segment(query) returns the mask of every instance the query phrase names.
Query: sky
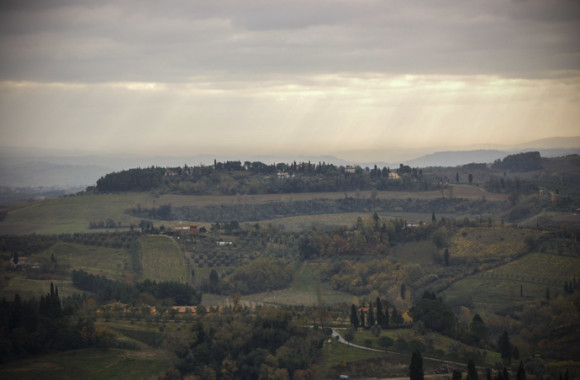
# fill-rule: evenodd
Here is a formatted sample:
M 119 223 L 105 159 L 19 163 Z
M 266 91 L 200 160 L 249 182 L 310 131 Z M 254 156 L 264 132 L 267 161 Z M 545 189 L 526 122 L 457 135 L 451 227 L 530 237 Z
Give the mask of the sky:
M 484 1 L 296 0 L 167 1 L 147 0 L 87 1 L 65 0 L 3 0 L 0 5 L 0 146 L 37 147 L 103 154 L 289 154 L 382 155 L 385 159 L 397 152 L 452 150 L 515 143 L 550 137 L 580 136 L 580 0 L 488 0 Z

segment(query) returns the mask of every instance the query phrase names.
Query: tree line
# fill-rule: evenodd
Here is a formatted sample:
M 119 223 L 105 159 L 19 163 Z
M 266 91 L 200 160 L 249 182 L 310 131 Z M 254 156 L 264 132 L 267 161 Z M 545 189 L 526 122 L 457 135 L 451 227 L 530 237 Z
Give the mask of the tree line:
M 255 316 L 248 314 L 247 310 L 237 311 L 230 310 L 224 315 L 209 315 L 200 317 L 198 321 L 180 331 L 180 337 L 168 337 L 168 345 L 172 347 L 179 360 L 176 366 L 180 375 L 195 375 L 200 378 L 215 379 L 313 379 L 312 366 L 319 357 L 324 338 L 323 333 L 295 324 L 289 312 L 276 308 L 257 308 Z
M 95 293 L 99 302 L 110 302 L 115 301 L 126 303 L 135 304 L 143 293 L 149 294 L 162 302 L 181 305 L 198 305 L 201 301 L 201 294 L 189 285 L 171 281 L 165 282 L 159 282 L 147 280 L 139 282 L 134 285 L 111 280 L 103 276 L 88 273 L 82 270 L 72 270 L 72 277 L 73 285 L 81 290 L 88 291 Z
M 224 195 L 243 194 L 289 193 L 370 190 L 428 190 L 440 188 L 441 183 L 431 178 L 424 177 L 421 170 L 404 165 L 395 170 L 396 176 L 392 176 L 389 167 L 378 168 L 375 164 L 374 168 L 348 167 L 324 163 L 313 164 L 309 162 L 287 164 L 281 163 L 268 165 L 260 162 L 250 162 L 230 161 L 223 163 L 217 161 L 211 166 L 206 166 L 162 168 L 161 167 L 137 168 L 110 173 L 97 180 L 95 191 L 102 192 L 147 191 L 153 190 L 198 195 L 219 194 Z
M 135 207 L 126 212 L 137 217 L 148 217 L 153 219 L 170 220 L 177 219 L 197 222 L 202 221 L 215 221 L 219 222 L 232 221 L 257 221 L 296 216 L 354 212 L 368 213 L 377 212 L 391 212 L 395 210 L 402 212 L 433 212 L 437 214 L 446 213 L 470 214 L 475 215 L 500 213 L 506 209 L 505 202 L 481 200 L 472 200 L 461 198 L 409 199 L 386 199 L 375 197 L 362 198 L 346 196 L 340 199 L 315 199 L 302 201 L 274 202 L 251 204 L 240 203 L 236 204 L 173 206 L 169 204 L 151 208 Z
M 7 360 L 45 353 L 87 347 L 108 347 L 114 344 L 114 338 L 108 331 L 94 327 L 94 320 L 79 314 L 79 300 L 68 298 L 64 300 L 59 296 L 58 287 L 51 283 L 49 292 L 38 299 L 21 299 L 18 293 L 11 302 L 4 299 L 0 302 L 0 362 Z

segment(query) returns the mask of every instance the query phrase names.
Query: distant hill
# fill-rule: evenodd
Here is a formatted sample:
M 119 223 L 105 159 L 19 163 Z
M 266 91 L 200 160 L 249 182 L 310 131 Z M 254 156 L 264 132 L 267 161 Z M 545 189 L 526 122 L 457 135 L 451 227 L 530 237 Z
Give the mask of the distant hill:
M 470 151 L 452 151 L 438 152 L 423 156 L 405 162 L 403 163 L 413 167 L 433 167 L 431 166 L 452 167 L 472 163 L 491 163 L 498 159 L 502 159 L 510 153 L 498 150 L 472 150 Z
M 453 151 L 437 152 L 406 161 L 401 162 L 412 167 L 452 167 L 459 166 L 471 163 L 493 163 L 495 160 L 502 159 L 510 155 L 532 151 L 536 151 L 540 153 L 542 157 L 559 157 L 574 154 L 580 154 L 580 148 L 542 148 L 534 149 L 530 148 L 526 149 L 505 151 L 501 150 L 483 150 Z
M 555 149 L 557 150 L 575 148 L 573 149 L 578 149 L 580 146 L 580 136 L 576 136 L 572 137 L 555 137 L 536 140 L 520 144 L 517 144 L 513 147 L 523 149 L 524 148 L 527 150 L 531 148 L 536 148 L 536 150 L 544 150 Z
M 353 159 L 348 160 L 332 155 L 294 155 L 282 154 L 262 155 L 194 154 L 187 156 L 137 155 L 120 155 L 88 154 L 77 151 L 60 151 L 42 148 L 19 148 L 0 146 L 0 187 L 52 187 L 62 189 L 84 187 L 95 184 L 100 177 L 112 172 L 132 168 L 157 166 L 164 167 L 211 165 L 215 161 L 259 161 L 267 164 L 278 163 L 307 162 L 340 165 L 358 165 L 372 168 L 375 164 L 379 167 L 398 168 L 401 163 L 414 167 L 451 167 L 474 163 L 492 163 L 509 155 L 523 152 L 538 151 L 542 157 L 555 157 L 573 154 L 580 154 L 580 137 L 555 137 L 514 145 L 496 145 L 487 149 L 478 149 L 436 152 L 412 158 L 408 158 L 416 151 L 410 150 L 400 151 L 380 150 L 358 151 L 356 155 L 343 153 Z M 372 155 L 379 158 L 371 161 Z

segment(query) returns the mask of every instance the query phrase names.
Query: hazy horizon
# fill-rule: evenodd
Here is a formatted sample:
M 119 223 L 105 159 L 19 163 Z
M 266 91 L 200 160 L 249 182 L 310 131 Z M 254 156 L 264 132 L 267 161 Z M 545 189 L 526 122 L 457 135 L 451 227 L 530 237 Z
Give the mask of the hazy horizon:
M 74 150 L 88 154 L 181 155 L 332 155 L 361 160 L 378 159 L 379 154 L 410 158 L 436 151 L 478 149 L 554 137 L 578 136 L 580 88 L 580 3 L 567 1 L 490 1 L 482 3 L 443 1 L 436 4 L 383 1 L 253 1 L 183 2 L 126 1 L 82 2 L 58 0 L 7 2 L 0 5 L 0 135 L 3 146 Z

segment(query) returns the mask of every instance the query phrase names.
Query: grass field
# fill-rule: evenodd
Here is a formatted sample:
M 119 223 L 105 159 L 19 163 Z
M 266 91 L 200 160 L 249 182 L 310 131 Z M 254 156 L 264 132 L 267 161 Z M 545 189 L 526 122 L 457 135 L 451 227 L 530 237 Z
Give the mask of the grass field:
M 428 266 L 433 264 L 433 255 L 437 252 L 437 248 L 431 240 L 430 240 L 400 244 L 394 247 L 389 255 L 393 259 L 399 262 L 413 264 L 427 265 Z
M 338 370 L 342 369 L 345 375 L 348 369 L 347 363 L 372 359 L 381 359 L 386 356 L 384 353 L 362 350 L 354 348 L 333 341 L 330 343 L 325 343 L 322 351 L 321 358 L 314 369 L 314 379 L 336 379 L 334 372 L 338 369 Z M 329 377 L 329 373 L 333 373 L 333 377 Z
M 0 291 L 0 298 L 5 298 L 8 300 L 13 300 L 16 293 L 18 293 L 21 298 L 25 299 L 33 297 L 37 299 L 49 293 L 50 289 L 50 283 L 52 282 L 58 287 L 60 295 L 66 297 L 75 294 L 82 294 L 83 292 L 74 287 L 70 279 L 63 280 L 59 279 L 52 280 L 48 279 L 39 280 L 26 278 L 26 276 L 22 273 L 12 274 L 14 275 L 5 276 L 7 283 Z
M 442 360 L 450 360 L 462 362 L 462 358 L 453 358 L 454 355 L 460 356 L 461 352 L 453 352 L 460 347 L 465 352 L 471 352 L 477 349 L 463 344 L 455 340 L 440 334 L 433 331 L 426 331 L 423 335 L 415 329 L 402 328 L 404 329 L 383 330 L 380 336 L 385 336 L 391 338 L 394 342 L 401 338 L 409 343 L 413 341 L 421 342 L 426 348 L 430 345 L 441 352 L 437 353 L 430 352 L 422 354 L 427 357 L 435 357 Z M 359 345 L 376 349 L 386 350 L 385 348 L 378 345 L 378 338 L 373 335 L 369 330 L 359 330 L 355 335 L 353 343 Z M 491 351 L 486 351 L 485 358 L 488 365 L 491 366 L 502 360 L 498 353 Z M 386 349 L 389 351 L 395 350 L 393 346 Z M 369 341 L 372 344 L 368 345 Z
M 480 228 L 463 228 L 456 233 L 450 244 L 449 250 L 451 254 L 451 258 L 462 258 L 464 257 L 475 258 L 510 256 L 518 253 L 525 248 L 525 242 L 526 237 L 537 238 L 542 232 L 526 229 L 518 229 L 494 227 L 488 228 L 478 227 Z
M 0 294 L 11 300 L 17 292 L 22 298 L 39 297 L 48 293 L 51 281 L 58 286 L 61 295 L 68 296 L 74 294 L 81 294 L 83 293 L 74 287 L 70 278 L 70 271 L 82 269 L 87 272 L 106 277 L 113 280 L 124 280 L 132 274 L 125 268 L 128 261 L 128 254 L 126 250 L 61 242 L 58 242 L 45 251 L 35 254 L 30 258 L 48 268 L 52 265 L 50 259 L 52 254 L 56 258 L 58 267 L 56 273 L 43 274 L 32 278 L 27 278 L 27 274 L 22 272 L 5 273 L 5 286 L 1 289 Z
M 82 232 L 89 231 L 88 226 L 91 221 L 105 221 L 109 218 L 124 225 L 138 224 L 139 219 L 126 214 L 125 210 L 139 206 L 150 208 L 157 205 L 170 204 L 174 207 L 191 205 L 256 204 L 275 202 L 303 201 L 315 199 L 340 199 L 345 197 L 345 192 L 327 193 L 268 194 L 256 195 L 222 196 L 188 196 L 168 194 L 162 195 L 157 198 L 148 193 L 90 194 L 49 199 L 25 204 L 21 207 L 12 209 L 8 213 L 6 219 L 0 222 L 0 234 L 22 234 L 35 232 L 45 234 L 52 234 Z M 477 187 L 471 186 L 454 186 L 453 196 L 457 198 L 480 199 L 484 196 L 489 200 L 505 200 L 506 195 L 487 193 Z M 382 191 L 375 194 L 378 199 L 433 199 L 442 197 L 441 191 L 413 192 L 390 192 Z M 352 197 L 369 198 L 373 196 L 372 191 L 348 192 L 347 195 Z M 309 225 L 314 221 L 306 220 L 300 222 L 288 220 L 289 224 L 296 223 Z M 348 224 L 352 224 L 349 217 Z M 396 218 L 400 215 L 391 215 Z
M 533 253 L 510 263 L 456 282 L 442 293 L 449 299 L 460 297 L 471 297 L 477 310 L 489 312 L 495 312 L 503 309 L 507 306 L 515 306 L 534 300 L 545 300 L 546 288 L 550 288 L 550 293 L 553 298 L 563 293 L 564 281 L 572 281 L 575 275 L 580 279 L 580 258 L 540 253 Z M 519 291 L 523 290 L 523 298 Z
M 92 246 L 70 243 L 58 242 L 41 255 L 48 261 L 52 254 L 61 265 L 67 265 L 70 269 L 83 270 L 97 275 L 101 275 L 114 280 L 122 280 L 128 273 L 128 252 L 124 249 Z
M 176 207 L 194 205 L 239 204 L 257 204 L 273 202 L 281 202 L 304 201 L 316 199 L 343 199 L 345 196 L 345 192 L 321 192 L 322 193 L 302 193 L 280 194 L 239 195 L 231 196 L 194 196 L 167 194 L 160 196 L 156 202 L 158 205 L 165 204 L 171 204 Z M 453 197 L 480 200 L 484 195 L 487 200 L 502 201 L 507 199 L 507 195 L 501 194 L 489 193 L 478 187 L 465 185 L 453 185 Z M 441 198 L 441 191 L 434 191 L 409 192 L 401 191 L 380 191 L 376 192 L 376 199 L 405 199 L 409 198 L 420 199 L 430 199 Z M 373 191 L 357 191 L 355 192 L 346 192 L 349 197 L 357 197 L 363 199 L 372 197 Z M 443 194 L 447 197 L 449 193 L 447 191 Z
M 282 290 L 246 295 L 242 296 L 242 303 L 251 304 L 303 305 L 308 306 L 313 306 L 318 304 L 316 273 L 318 264 L 311 262 L 305 262 L 297 268 L 294 279 L 290 287 Z M 351 304 L 354 296 L 348 293 L 333 290 L 328 283 L 321 283 L 321 292 L 322 300 L 326 306 L 341 303 Z M 230 302 L 230 297 L 208 294 L 204 294 L 202 304 L 207 305 L 222 305 Z
M 175 281 L 185 283 L 189 282 L 189 272 L 184 257 L 179 246 L 172 238 L 167 236 L 156 235 L 154 236 L 144 236 L 138 239 L 140 250 L 140 257 L 142 268 L 142 278 L 158 281 Z
M 357 379 L 365 379 L 388 378 L 400 380 L 409 378 L 408 374 L 411 355 L 407 353 L 379 352 L 370 351 L 352 347 L 332 341 L 330 343 L 326 341 L 323 347 L 321 358 L 314 369 L 314 378 L 319 379 L 335 379 L 344 374 Z M 442 363 L 424 358 L 423 364 L 425 372 L 427 374 L 440 367 Z M 448 379 L 450 374 L 443 375 L 426 375 L 428 379 Z
M 86 232 L 91 221 L 103 221 L 110 218 L 125 225 L 132 223 L 138 223 L 139 219 L 126 215 L 124 211 L 139 204 L 144 205 L 150 204 L 153 200 L 152 196 L 146 193 L 130 193 L 126 194 L 107 194 L 74 196 L 49 199 L 29 204 L 25 207 L 11 210 L 4 221 L 0 222 L 0 234 L 11 233 L 29 233 L 33 232 L 45 234 L 52 234 L 82 232 Z
M 155 379 L 169 367 L 168 360 L 164 353 L 156 350 L 138 350 L 140 351 L 113 349 L 106 350 L 94 349 L 83 349 L 41 356 L 10 363 L 0 366 L 0 378 L 18 380 L 35 380 L 39 379 L 50 380 L 82 379 L 91 380 L 131 380 Z
M 307 229 L 325 227 L 334 228 L 344 226 L 349 227 L 355 225 L 358 217 L 365 217 L 373 214 L 370 212 L 364 213 L 362 212 L 357 212 L 353 213 L 340 213 L 309 215 L 304 215 L 282 218 L 277 218 L 266 221 L 260 221 L 261 224 L 270 223 L 289 232 L 293 232 Z M 429 222 L 433 214 L 429 213 L 401 212 L 394 211 L 392 212 L 376 212 L 380 217 L 390 219 L 403 219 L 410 223 Z M 473 216 L 469 215 L 445 214 L 440 214 L 439 217 L 453 218 L 460 219 Z M 257 222 L 248 222 L 245 224 L 254 224 Z
M 100 322 L 98 323 L 116 334 L 118 339 L 125 339 L 137 342 L 139 346 L 143 348 L 152 347 L 159 347 L 163 341 L 164 335 L 159 331 L 158 327 L 141 322 L 133 323 L 123 320 L 113 320 L 106 322 Z

